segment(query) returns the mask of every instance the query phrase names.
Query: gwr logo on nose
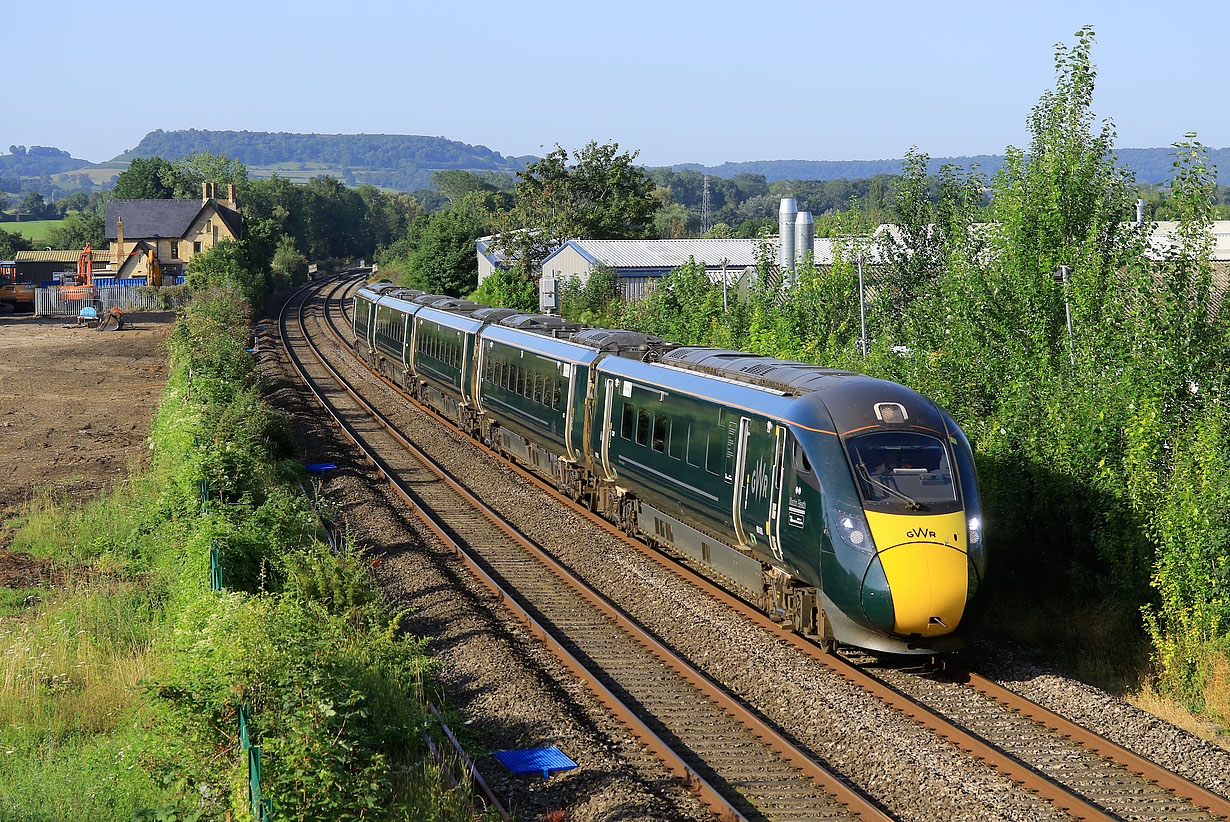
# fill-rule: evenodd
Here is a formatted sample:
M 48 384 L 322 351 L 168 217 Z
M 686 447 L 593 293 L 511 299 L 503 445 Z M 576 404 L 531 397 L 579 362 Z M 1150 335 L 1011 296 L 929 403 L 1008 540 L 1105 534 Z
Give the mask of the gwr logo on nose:
M 935 531 L 923 528 L 918 528 L 907 531 L 906 536 L 911 539 L 924 538 L 930 538 L 934 539 L 937 536 Z

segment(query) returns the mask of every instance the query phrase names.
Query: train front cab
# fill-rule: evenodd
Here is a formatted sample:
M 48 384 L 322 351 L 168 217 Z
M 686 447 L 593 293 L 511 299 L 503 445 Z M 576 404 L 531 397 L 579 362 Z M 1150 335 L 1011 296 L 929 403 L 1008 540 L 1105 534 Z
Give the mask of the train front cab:
M 972 453 L 963 432 L 941 411 L 935 417 L 942 430 L 895 424 L 896 403 L 885 403 L 890 422 L 836 434 L 799 431 L 803 454 L 795 453 L 795 487 L 805 499 L 789 502 L 785 516 L 800 520 L 813 504 L 823 510 L 823 534 L 806 534 L 820 541 L 821 605 L 834 638 L 840 642 L 889 653 L 927 654 L 949 652 L 965 645 L 986 563 Z

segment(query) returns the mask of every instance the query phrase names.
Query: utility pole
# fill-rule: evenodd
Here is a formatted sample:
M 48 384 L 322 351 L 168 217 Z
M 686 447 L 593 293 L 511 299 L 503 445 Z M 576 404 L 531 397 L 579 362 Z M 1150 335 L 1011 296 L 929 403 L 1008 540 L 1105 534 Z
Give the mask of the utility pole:
M 727 268 L 729 261 L 724 255 L 720 262 L 721 267 L 721 271 L 723 291 L 723 307 L 724 315 L 728 314 L 727 289 Z
M 1067 329 L 1069 338 L 1070 358 L 1071 365 L 1075 365 L 1073 330 L 1073 326 L 1068 291 L 1068 285 L 1071 272 L 1071 267 L 1064 265 L 1060 265 L 1056 270 L 1054 275 L 1055 281 L 1063 285 L 1066 319 Z
M 857 256 L 857 262 L 859 282 L 860 318 L 861 327 L 860 340 L 860 347 L 862 356 L 866 357 L 868 354 L 868 343 L 866 325 L 866 305 L 864 285 L 864 254 L 860 251 Z

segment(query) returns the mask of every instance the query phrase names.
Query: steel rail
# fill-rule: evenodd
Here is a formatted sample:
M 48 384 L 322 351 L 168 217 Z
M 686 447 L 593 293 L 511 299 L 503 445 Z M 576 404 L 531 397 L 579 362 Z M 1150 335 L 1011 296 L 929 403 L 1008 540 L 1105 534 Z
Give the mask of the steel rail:
M 300 303 L 301 334 L 316 358 L 347 394 L 401 446 L 417 456 L 424 465 L 512 540 L 545 565 L 573 590 L 635 637 L 635 639 L 764 742 L 862 820 L 880 822 L 889 819 L 875 804 L 846 785 L 842 780 L 809 757 L 721 688 L 669 650 L 621 611 L 590 588 L 461 485 L 404 436 L 385 417 L 369 405 L 325 359 L 306 332 Z M 456 554 L 471 572 L 581 681 L 678 777 L 724 820 L 745 820 L 733 803 L 692 768 L 633 711 L 608 688 L 549 631 L 510 595 L 398 482 L 386 462 L 364 445 L 312 383 L 283 335 L 283 344 L 294 368 L 316 399 L 346 435 L 440 541 Z
M 865 691 L 882 700 L 960 748 L 976 756 L 1031 791 L 1078 819 L 1103 820 L 1118 818 L 1059 783 L 1039 773 L 987 741 L 950 722 L 925 705 L 896 690 L 857 665 L 837 655 L 827 653 L 814 642 L 768 618 L 761 610 L 732 594 L 686 564 L 630 536 L 604 518 L 568 497 L 542 478 L 479 441 L 469 438 L 471 443 L 516 472 L 562 504 L 663 567 L 696 586 Z M 1102 736 L 976 674 L 963 671 L 956 678 L 988 698 L 1010 708 L 1104 758 L 1212 814 L 1230 821 L 1230 801 Z M 382 374 L 367 366 L 372 374 L 423 411 L 459 432 L 453 422 L 424 404 Z M 341 345 L 351 347 L 330 321 L 328 328 Z

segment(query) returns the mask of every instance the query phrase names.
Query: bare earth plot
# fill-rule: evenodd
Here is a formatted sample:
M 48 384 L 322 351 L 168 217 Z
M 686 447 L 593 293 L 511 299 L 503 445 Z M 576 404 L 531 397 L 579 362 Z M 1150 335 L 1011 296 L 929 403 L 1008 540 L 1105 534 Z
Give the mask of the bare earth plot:
M 174 320 L 173 311 L 125 314 L 126 327 L 123 331 L 102 333 L 74 326 L 69 318 L 0 317 L 0 523 L 20 510 L 37 489 L 47 489 L 59 500 L 85 501 L 128 476 L 130 467 L 144 464 L 149 455 L 145 442 L 156 403 L 168 375 L 164 342 Z M 26 576 L 38 566 L 4 550 L 8 537 L 0 526 L 0 585 L 11 586 L 5 576 Z

